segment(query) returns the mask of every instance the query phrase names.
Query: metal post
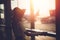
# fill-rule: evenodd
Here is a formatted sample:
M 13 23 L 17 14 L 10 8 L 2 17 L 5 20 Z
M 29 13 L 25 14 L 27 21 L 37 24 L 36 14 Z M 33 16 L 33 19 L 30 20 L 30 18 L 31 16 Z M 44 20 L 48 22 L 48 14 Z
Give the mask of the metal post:
M 36 28 L 34 26 L 34 10 L 32 0 L 30 0 L 30 12 L 31 14 L 30 15 L 31 19 L 30 17 L 31 23 L 31 29 L 32 29 Z M 33 34 L 31 37 L 31 40 L 35 40 L 35 36 Z
M 12 36 L 11 25 L 11 0 L 4 0 L 4 10 L 5 14 L 4 12 L 5 18 L 5 23 L 6 27 L 5 27 L 6 39 L 4 40 L 12 40 Z

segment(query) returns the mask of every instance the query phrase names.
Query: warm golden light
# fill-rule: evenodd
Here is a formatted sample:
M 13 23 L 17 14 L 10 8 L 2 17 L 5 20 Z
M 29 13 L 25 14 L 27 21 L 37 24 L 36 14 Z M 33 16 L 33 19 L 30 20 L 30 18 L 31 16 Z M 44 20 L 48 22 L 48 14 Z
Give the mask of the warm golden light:
M 40 17 L 45 17 L 50 16 L 50 14 L 49 10 L 55 10 L 55 0 L 33 0 L 34 8 L 34 13 L 35 13 L 39 10 Z
M 34 8 L 33 6 L 34 12 L 35 15 L 38 10 L 39 10 L 39 13 L 40 17 L 45 17 L 50 16 L 50 14 L 49 10 L 55 10 L 55 0 L 32 0 Z M 30 14 L 30 0 L 23 0 L 25 1 L 20 0 L 18 3 L 20 8 L 25 8 L 26 10 L 25 14 Z

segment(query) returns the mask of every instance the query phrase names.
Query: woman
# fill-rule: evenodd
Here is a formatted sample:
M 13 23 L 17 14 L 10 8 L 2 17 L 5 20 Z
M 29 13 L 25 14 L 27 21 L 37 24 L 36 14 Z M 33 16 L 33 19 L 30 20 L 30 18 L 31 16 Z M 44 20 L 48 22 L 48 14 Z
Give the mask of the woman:
M 12 16 L 13 14 L 12 19 L 12 26 L 15 37 L 15 40 L 25 40 L 25 38 L 24 31 L 25 31 L 23 26 L 22 23 L 22 18 L 24 15 L 25 10 L 24 9 L 20 9 L 18 7 L 14 8 L 14 10 L 12 12 Z

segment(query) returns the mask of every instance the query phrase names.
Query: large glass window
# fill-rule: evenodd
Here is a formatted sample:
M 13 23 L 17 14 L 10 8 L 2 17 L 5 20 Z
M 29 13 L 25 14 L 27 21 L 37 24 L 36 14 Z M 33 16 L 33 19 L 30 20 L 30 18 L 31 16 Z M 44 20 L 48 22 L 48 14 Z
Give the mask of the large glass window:
M 57 9 L 55 8 L 55 0 L 13 0 L 11 1 L 11 8 L 14 9 L 15 7 L 19 7 L 20 9 L 27 9 L 25 10 L 25 14 L 23 20 L 24 27 L 29 28 L 31 27 L 31 24 L 30 24 L 30 14 L 31 14 L 31 12 L 33 10 L 34 17 L 35 19 L 34 19 L 34 24 L 35 24 L 35 26 L 34 25 L 35 29 L 43 30 L 43 31 L 50 31 L 51 32 L 52 31 L 52 32 L 56 32 L 56 26 L 55 23 L 56 23 L 55 15 L 57 14 L 55 13 L 55 9 Z M 43 37 L 43 39 L 41 38 L 41 36 L 40 36 L 41 40 L 45 39 L 45 37 Z M 51 37 L 46 37 L 46 39 Z M 56 40 L 53 38 L 51 40 Z M 32 4 L 31 6 L 30 4 Z M 33 2 L 31 3 L 31 2 Z M 32 9 L 31 8 L 32 8 Z M 39 39 L 40 40 L 40 39 Z M 49 39 L 48 40 L 49 40 Z

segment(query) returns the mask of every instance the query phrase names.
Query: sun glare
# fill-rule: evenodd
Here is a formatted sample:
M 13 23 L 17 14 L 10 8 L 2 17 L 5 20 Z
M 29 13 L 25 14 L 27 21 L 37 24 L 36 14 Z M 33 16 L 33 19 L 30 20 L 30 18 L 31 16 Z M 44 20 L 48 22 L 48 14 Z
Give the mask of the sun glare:
M 35 15 L 36 13 L 39 9 L 39 13 L 40 17 L 45 17 L 50 16 L 49 10 L 55 10 L 55 0 L 33 0 L 34 7 L 34 11 Z
M 39 13 L 40 17 L 45 17 L 50 16 L 50 14 L 49 10 L 55 10 L 55 0 L 32 0 L 33 4 L 34 8 L 33 6 L 34 12 L 35 15 L 38 10 L 39 10 Z M 20 3 L 19 2 L 20 7 L 19 5 L 20 8 L 25 8 L 26 9 L 25 14 L 30 14 L 30 0 L 27 0 L 23 1 L 19 1 Z

